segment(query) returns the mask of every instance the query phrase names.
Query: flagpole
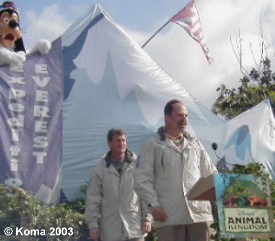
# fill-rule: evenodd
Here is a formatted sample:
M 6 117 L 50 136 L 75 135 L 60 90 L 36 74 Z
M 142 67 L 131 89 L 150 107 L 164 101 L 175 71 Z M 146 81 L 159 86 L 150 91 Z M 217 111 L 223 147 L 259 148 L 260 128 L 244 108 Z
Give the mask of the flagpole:
M 165 24 L 154 33 L 142 46 L 143 49 L 148 43 L 150 41 L 156 36 L 154 35 L 158 35 L 156 34 L 161 31 L 166 25 L 169 25 L 167 24 L 171 21 L 169 19 Z

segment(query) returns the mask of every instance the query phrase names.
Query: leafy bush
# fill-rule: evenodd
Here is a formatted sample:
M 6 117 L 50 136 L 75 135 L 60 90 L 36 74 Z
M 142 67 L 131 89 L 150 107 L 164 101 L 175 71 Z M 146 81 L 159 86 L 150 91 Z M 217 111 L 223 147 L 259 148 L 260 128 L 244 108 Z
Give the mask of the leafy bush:
M 34 240 L 43 241 L 70 241 L 78 240 L 82 236 L 87 235 L 87 227 L 85 221 L 84 215 L 71 209 L 67 206 L 65 204 L 47 205 L 34 199 L 34 197 L 30 194 L 17 187 L 7 187 L 0 184 L 0 235 L 2 235 L 1 240 L 24 240 L 36 241 Z M 33 230 L 35 235 L 11 237 L 9 238 L 3 234 L 3 230 L 7 227 L 14 229 L 23 227 L 22 232 L 25 230 Z
M 77 198 L 68 202 L 51 205 L 47 205 L 38 201 L 30 194 L 17 187 L 8 187 L 0 184 L 0 241 L 20 241 L 24 240 L 29 241 L 76 241 L 89 240 L 89 231 L 85 221 L 84 213 L 85 207 L 85 198 Z M 7 226 L 14 230 L 18 227 L 23 227 L 23 229 L 32 230 L 45 230 L 46 235 L 38 236 L 11 236 L 9 237 L 4 235 L 3 231 Z M 51 228 L 65 228 L 65 231 L 69 232 L 71 227 L 73 231 L 73 236 L 68 235 L 50 236 Z M 158 241 L 154 230 L 146 237 L 146 241 Z M 82 186 L 81 191 L 85 193 L 86 189 L 86 186 Z

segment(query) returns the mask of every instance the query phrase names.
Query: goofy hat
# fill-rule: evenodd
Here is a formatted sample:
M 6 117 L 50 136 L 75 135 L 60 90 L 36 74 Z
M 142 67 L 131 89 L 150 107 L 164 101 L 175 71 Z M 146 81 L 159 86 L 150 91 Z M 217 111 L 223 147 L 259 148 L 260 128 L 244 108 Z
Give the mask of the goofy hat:
M 25 52 L 24 44 L 23 43 L 21 31 L 19 27 L 19 11 L 15 4 L 16 3 L 14 3 L 10 1 L 6 1 L 1 5 L 0 6 L 0 44 L 1 44 L 5 47 L 13 47 L 15 52 L 19 51 L 23 51 Z

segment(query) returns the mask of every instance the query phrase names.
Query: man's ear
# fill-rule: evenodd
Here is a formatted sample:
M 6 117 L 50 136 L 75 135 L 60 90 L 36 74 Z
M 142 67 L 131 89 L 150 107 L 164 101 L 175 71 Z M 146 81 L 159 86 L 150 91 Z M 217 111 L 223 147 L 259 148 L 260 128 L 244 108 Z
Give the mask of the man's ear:
M 166 124 L 169 117 L 170 116 L 166 115 L 164 117 L 165 124 Z

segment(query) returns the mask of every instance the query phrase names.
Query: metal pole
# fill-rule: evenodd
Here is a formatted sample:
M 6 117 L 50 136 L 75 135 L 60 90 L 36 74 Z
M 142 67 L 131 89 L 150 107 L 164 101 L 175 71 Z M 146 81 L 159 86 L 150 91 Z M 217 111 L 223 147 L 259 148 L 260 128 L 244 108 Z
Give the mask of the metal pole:
M 171 21 L 169 19 L 165 24 L 154 33 L 142 46 L 143 49 L 151 39 L 159 32 Z

